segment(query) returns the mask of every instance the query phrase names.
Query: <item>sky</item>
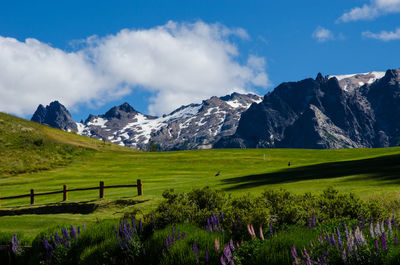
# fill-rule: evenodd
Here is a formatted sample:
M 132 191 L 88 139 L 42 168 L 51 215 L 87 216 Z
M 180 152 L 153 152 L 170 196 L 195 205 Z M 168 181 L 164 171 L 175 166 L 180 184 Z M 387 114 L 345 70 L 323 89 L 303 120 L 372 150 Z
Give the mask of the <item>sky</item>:
M 313 78 L 320 72 L 324 75 L 361 73 L 375 70 L 380 71 L 400 67 L 400 0 L 305 0 L 267 1 L 255 0 L 239 1 L 233 0 L 137 1 L 133 0 L 93 1 L 49 1 L 45 0 L 37 1 L 0 1 L 0 111 L 9 113 L 29 119 L 39 104 L 46 105 L 57 99 L 68 108 L 76 121 L 85 120 L 89 114 L 102 114 L 113 106 L 127 102 L 140 112 L 153 115 L 167 114 L 181 105 L 200 102 L 212 96 L 221 96 L 235 92 L 250 92 L 263 95 L 272 90 L 282 82 Z

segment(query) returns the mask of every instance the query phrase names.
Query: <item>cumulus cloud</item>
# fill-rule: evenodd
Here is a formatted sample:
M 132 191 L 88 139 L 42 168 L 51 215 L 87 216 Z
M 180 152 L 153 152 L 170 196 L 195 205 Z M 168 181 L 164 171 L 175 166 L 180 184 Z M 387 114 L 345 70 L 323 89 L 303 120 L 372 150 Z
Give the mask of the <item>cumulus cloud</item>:
M 391 13 L 400 13 L 400 0 L 370 0 L 370 4 L 365 4 L 361 7 L 356 7 L 345 13 L 336 21 L 339 22 L 348 22 L 362 20 L 371 20 L 383 15 Z
M 312 37 L 318 41 L 319 42 L 325 42 L 330 40 L 334 40 L 335 38 L 334 34 L 328 29 L 324 28 L 325 27 L 318 26 L 314 32 L 313 31 Z
M 398 28 L 394 31 L 382 31 L 378 33 L 375 33 L 368 31 L 363 32 L 362 35 L 363 37 L 376 39 L 384 41 L 400 40 L 400 28 Z
M 199 101 L 213 95 L 224 95 L 235 91 L 242 92 L 248 91 L 255 87 L 266 87 L 269 83 L 268 77 L 265 71 L 265 59 L 251 54 L 246 63 L 239 63 L 239 52 L 232 38 L 249 39 L 248 35 L 244 29 L 232 29 L 219 24 L 207 24 L 201 21 L 194 23 L 183 23 L 169 22 L 165 25 L 147 29 L 135 30 L 125 29 L 116 34 L 103 37 L 92 36 L 82 42 L 81 48 L 73 52 L 66 52 L 34 39 L 28 39 L 22 42 L 12 38 L 0 37 L 0 81 L 0 110 L 22 115 L 30 114 L 39 103 L 46 103 L 58 99 L 68 107 L 75 107 L 81 103 L 98 105 L 123 96 L 138 88 L 152 92 L 153 96 L 150 100 L 149 111 L 152 115 L 166 113 L 181 105 Z

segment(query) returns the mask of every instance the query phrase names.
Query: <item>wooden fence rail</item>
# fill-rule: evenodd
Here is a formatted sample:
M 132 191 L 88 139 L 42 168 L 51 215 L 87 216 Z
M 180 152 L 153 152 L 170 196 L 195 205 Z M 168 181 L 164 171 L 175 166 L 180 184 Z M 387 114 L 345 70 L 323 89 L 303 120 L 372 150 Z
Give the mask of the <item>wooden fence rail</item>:
M 94 190 L 99 190 L 99 198 L 104 198 L 104 191 L 105 189 L 114 188 L 120 188 L 137 187 L 137 192 L 139 196 L 144 194 L 143 193 L 143 188 L 141 179 L 137 179 L 137 184 L 131 185 L 113 185 L 105 186 L 104 181 L 100 181 L 99 186 L 97 187 L 82 188 L 68 189 L 68 185 L 63 185 L 63 189 L 60 191 L 53 191 L 49 192 L 35 193 L 34 189 L 31 189 L 29 194 L 19 195 L 16 196 L 0 197 L 0 207 L 1 205 L 1 201 L 4 200 L 17 199 L 21 198 L 30 197 L 30 204 L 32 204 L 33 205 L 35 201 L 35 197 L 38 196 L 49 195 L 62 193 L 63 195 L 63 201 L 69 200 L 68 199 L 68 193 L 71 192 L 79 191 Z

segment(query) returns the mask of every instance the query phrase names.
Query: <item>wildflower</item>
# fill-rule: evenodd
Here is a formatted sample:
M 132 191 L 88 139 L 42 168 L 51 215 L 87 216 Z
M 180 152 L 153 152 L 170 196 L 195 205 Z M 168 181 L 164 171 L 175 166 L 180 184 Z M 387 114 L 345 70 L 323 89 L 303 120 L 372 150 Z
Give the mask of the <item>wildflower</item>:
M 270 236 L 273 237 L 273 230 L 271 222 L 269 225 L 270 232 Z
M 205 254 L 205 260 L 207 264 L 209 261 L 208 249 L 207 251 L 206 249 Z
M 220 243 L 218 238 L 215 238 L 215 243 L 214 241 L 215 245 L 215 248 L 218 253 L 220 250 Z
M 304 250 L 305 251 L 303 251 L 306 258 L 306 264 L 308 265 L 312 265 L 312 262 L 308 253 L 305 247 Z
M 393 214 L 391 221 L 391 225 L 394 226 L 396 225 L 395 217 Z
M 337 229 L 337 233 L 338 243 L 341 249 L 343 247 L 342 243 L 341 236 L 339 229 L 337 227 L 336 231 Z
M 376 237 L 375 236 L 373 225 L 373 223 L 370 223 L 370 228 L 369 229 L 371 237 L 372 238 Z
M 337 244 L 333 233 L 331 236 L 332 242 L 335 247 L 337 247 Z
M 196 243 L 194 242 L 192 247 L 193 249 L 193 251 L 196 257 L 198 257 L 198 248 Z
M 394 245 L 397 246 L 398 244 L 398 239 L 397 234 L 395 234 L 394 241 Z
M 166 248 L 168 249 L 170 246 L 170 240 L 169 239 L 170 235 L 169 234 L 166 238 Z
M 222 210 L 220 214 L 222 220 L 224 217 Z
M 234 264 L 233 262 L 233 258 L 232 253 L 229 246 L 227 246 L 229 245 L 225 246 L 223 251 L 224 255 L 229 263 L 232 265 Z
M 312 226 L 315 227 L 317 226 L 316 221 L 316 216 L 315 212 L 313 212 L 312 217 Z
M 379 251 L 379 245 L 377 239 L 375 239 L 375 248 L 378 253 Z
M 247 225 L 247 229 L 248 231 L 251 236 L 251 237 L 255 237 L 254 230 L 253 228 L 252 230 L 252 224 L 251 227 L 248 223 Z
M 11 246 L 12 252 L 16 255 L 17 255 L 21 254 L 22 250 L 22 248 L 20 244 L 20 243 L 17 238 L 17 234 L 16 234 L 12 237 L 11 242 Z
M 263 240 L 264 240 L 264 238 L 262 226 L 260 226 L 259 229 L 260 238 Z
M 380 227 L 379 222 L 377 222 L 375 227 L 375 231 L 374 231 L 377 237 L 378 235 L 380 238 L 381 234 L 381 230 Z
M 357 227 L 355 231 L 355 237 L 357 244 L 363 246 L 361 245 L 366 245 L 365 239 L 364 238 L 362 232 L 361 232 L 359 227 Z
M 329 246 L 333 246 L 332 245 L 329 234 L 326 235 L 326 240 Z
M 295 265 L 299 265 L 299 260 L 298 262 L 297 254 L 296 250 L 295 245 L 293 245 L 291 251 L 292 257 L 294 258 L 295 262 L 294 261 Z
M 224 255 L 221 255 L 220 261 L 222 265 L 226 265 L 226 264 L 225 260 Z
M 229 242 L 229 246 L 231 249 L 231 251 L 235 251 L 235 247 L 232 239 L 232 237 Z
M 117 230 L 115 226 L 114 227 L 114 228 L 116 235 L 118 243 L 121 248 L 122 250 L 123 248 L 123 246 L 122 246 L 120 238 Z
M 250 227 L 252 234 L 251 232 L 252 236 L 252 237 L 256 237 L 256 235 L 254 231 L 253 225 L 251 223 Z
M 382 247 L 386 252 L 388 250 L 387 245 L 387 240 L 385 232 L 383 232 L 380 238 Z
M 393 235 L 392 226 L 391 222 L 389 220 L 388 225 L 388 230 L 391 237 Z

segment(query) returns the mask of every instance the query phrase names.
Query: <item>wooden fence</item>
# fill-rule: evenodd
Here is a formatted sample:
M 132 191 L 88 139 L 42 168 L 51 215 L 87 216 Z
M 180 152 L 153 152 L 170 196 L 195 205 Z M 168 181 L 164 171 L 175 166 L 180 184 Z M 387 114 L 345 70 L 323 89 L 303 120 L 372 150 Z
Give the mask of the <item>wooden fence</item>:
M 68 193 L 71 192 L 79 191 L 94 190 L 99 190 L 99 197 L 100 199 L 104 198 L 104 191 L 105 189 L 114 188 L 120 188 L 137 187 L 137 192 L 139 196 L 144 194 L 143 193 L 143 188 L 141 179 L 137 179 L 137 184 L 133 185 L 114 185 L 106 186 L 104 185 L 104 181 L 100 181 L 99 186 L 97 187 L 82 188 L 68 189 L 68 185 L 63 185 L 63 189 L 60 191 L 45 192 L 39 193 L 35 193 L 34 189 L 31 189 L 29 194 L 5 197 L 0 197 L 0 207 L 1 205 L 1 201 L 4 200 L 17 199 L 21 198 L 30 197 L 30 204 L 33 205 L 35 201 L 35 196 L 40 196 L 56 194 L 62 193 L 63 195 L 63 201 L 69 200 L 68 199 Z

